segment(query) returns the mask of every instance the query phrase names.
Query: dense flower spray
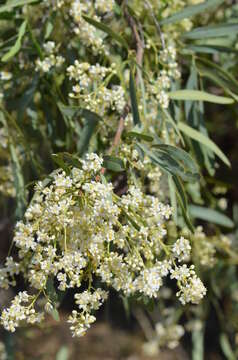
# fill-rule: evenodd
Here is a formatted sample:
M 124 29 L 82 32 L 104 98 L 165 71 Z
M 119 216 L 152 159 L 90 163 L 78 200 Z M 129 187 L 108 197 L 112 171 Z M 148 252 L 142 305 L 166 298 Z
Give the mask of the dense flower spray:
M 1 271 L 1 287 L 7 288 L 14 283 L 15 275 L 21 272 L 37 295 L 30 295 L 25 292 L 17 294 L 9 309 L 4 310 L 1 316 L 1 322 L 7 330 L 14 331 L 20 322 L 36 323 L 42 320 L 44 314 L 36 312 L 35 305 L 40 296 L 45 297 L 46 303 L 45 310 L 49 311 L 53 305 L 47 292 L 48 282 L 53 280 L 57 285 L 58 289 L 63 292 L 70 288 L 76 289 L 75 300 L 76 309 L 68 319 L 74 336 L 82 336 L 96 319 L 92 312 L 100 307 L 107 297 L 107 289 L 111 287 L 127 296 L 147 296 L 151 298 L 159 298 L 159 291 L 167 275 L 176 280 L 179 288 L 178 295 L 180 301 L 184 304 L 188 302 L 197 304 L 206 293 L 205 287 L 196 275 L 192 266 L 180 265 L 180 262 L 189 258 L 191 248 L 188 241 L 182 237 L 177 240 L 173 246 L 166 244 L 166 223 L 171 215 L 171 208 L 159 201 L 157 197 L 144 194 L 138 187 L 130 186 L 127 193 L 119 197 L 113 192 L 113 185 L 100 175 L 103 159 L 93 153 L 86 155 L 86 160 L 81 160 L 81 168 L 74 168 L 67 174 L 62 170 L 56 171 L 50 184 L 44 187 L 42 183 L 37 183 L 35 196 L 25 214 L 25 220 L 17 223 L 13 242 L 18 249 L 19 259 L 16 263 L 11 257 L 7 258 L 6 265 Z M 95 287 L 95 278 L 100 279 L 101 287 Z

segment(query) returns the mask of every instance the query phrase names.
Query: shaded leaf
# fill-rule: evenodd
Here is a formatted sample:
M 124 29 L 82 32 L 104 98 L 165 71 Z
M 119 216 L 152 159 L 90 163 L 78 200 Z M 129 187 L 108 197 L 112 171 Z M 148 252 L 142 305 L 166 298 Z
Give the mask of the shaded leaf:
M 232 228 L 234 227 L 234 223 L 233 222 L 230 218 L 216 210 L 203 207 L 195 205 L 190 205 L 189 208 L 190 214 L 194 217 L 202 220 L 220 225 L 228 228 Z
M 125 169 L 123 161 L 119 158 L 112 156 L 104 156 L 104 158 L 103 167 L 104 167 L 109 170 L 116 172 L 120 172 L 125 171 Z
M 230 47 L 215 45 L 211 45 L 207 44 L 209 45 L 190 45 L 185 48 L 193 51 L 197 53 L 202 53 L 215 54 L 223 52 L 226 53 L 238 53 L 238 50 L 234 48 Z
M 54 283 L 52 278 L 48 278 L 46 286 L 46 292 L 53 306 L 53 308 L 50 312 L 51 316 L 53 317 L 55 321 L 59 322 L 60 320 L 59 314 L 57 309 L 56 308 L 55 304 L 58 302 L 58 296 L 54 286 Z
M 98 123 L 101 119 L 101 117 L 95 113 L 91 111 L 86 109 L 82 109 L 80 113 L 85 119 L 85 123 L 79 140 L 78 145 L 78 150 L 80 154 L 83 154 L 88 148 L 90 140 L 95 130 Z
M 174 175 L 172 177 L 176 190 L 176 194 L 182 213 L 184 220 L 191 232 L 194 232 L 194 229 L 189 217 L 187 209 L 188 209 L 187 204 L 187 199 L 185 191 L 183 185 L 178 176 Z
M 191 177 L 191 180 L 199 180 L 200 176 L 198 172 L 198 168 L 193 159 L 187 152 L 180 148 L 165 144 L 155 144 L 157 145 L 152 145 L 153 147 L 165 152 L 175 159 L 179 162 L 181 162 L 184 168 L 184 172 L 188 175 L 187 176 Z
M 125 134 L 125 136 L 131 138 L 135 138 L 143 140 L 148 142 L 152 142 L 153 140 L 153 136 L 147 134 L 134 131 L 130 131 Z
M 211 26 L 207 26 L 196 28 L 190 31 L 183 34 L 183 37 L 189 39 L 197 39 L 214 38 L 226 36 L 233 36 L 237 34 L 238 32 L 238 23 L 222 23 L 222 24 Z
M 134 125 L 139 125 L 141 124 L 140 117 L 139 113 L 137 100 L 135 83 L 134 78 L 132 71 L 131 69 L 130 71 L 130 82 L 129 86 L 131 103 L 133 119 L 134 123 Z

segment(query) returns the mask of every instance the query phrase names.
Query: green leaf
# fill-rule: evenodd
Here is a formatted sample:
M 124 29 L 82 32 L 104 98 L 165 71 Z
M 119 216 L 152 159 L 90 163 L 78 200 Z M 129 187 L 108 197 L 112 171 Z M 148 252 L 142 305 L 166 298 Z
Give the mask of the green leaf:
M 54 28 L 54 24 L 53 26 L 52 22 L 48 21 L 46 25 L 45 34 L 45 39 L 48 39 L 50 36 Z
M 174 175 L 173 174 L 172 179 L 176 189 L 176 194 L 182 213 L 185 222 L 193 234 L 194 232 L 194 228 L 191 222 L 188 214 L 187 199 L 185 191 L 183 185 L 178 176 Z
M 39 2 L 39 0 L 13 0 L 4 5 L 0 7 L 0 13 L 5 12 L 11 11 L 14 8 L 20 6 L 27 5 L 32 3 Z
M 137 223 L 124 209 L 121 209 L 122 214 L 123 214 L 134 227 L 136 230 L 140 231 L 140 227 Z
M 204 358 L 204 330 L 202 329 L 200 330 L 196 330 L 192 332 L 192 360 L 203 360 Z
M 213 69 L 204 67 L 202 66 L 198 66 L 198 71 L 200 75 L 200 76 L 205 77 L 209 79 L 213 82 L 219 86 L 228 94 L 232 97 L 234 98 L 234 100 L 238 101 L 238 95 L 233 92 L 234 91 L 238 91 L 238 85 L 233 85 L 230 80 L 231 79 L 227 79 L 223 76 L 221 76 L 217 70 L 218 69 Z
M 27 24 L 27 20 L 25 20 L 21 25 L 18 33 L 18 37 L 15 43 L 7 53 L 3 56 L 1 60 L 4 62 L 8 62 L 7 61 L 18 53 L 21 47 L 21 45 L 22 39 L 26 31 Z
M 58 296 L 55 289 L 54 284 L 53 278 L 49 277 L 51 278 L 48 278 L 46 286 L 46 290 L 47 294 L 48 295 L 50 300 L 54 303 L 58 301 Z
M 74 118 L 72 117 L 76 115 L 75 114 L 81 109 L 79 107 L 73 106 L 69 106 L 65 105 L 61 102 L 59 102 L 61 101 L 57 102 L 57 105 L 63 116 L 66 116 L 68 118 Z
M 171 99 L 175 100 L 194 101 L 201 101 L 214 103 L 221 104 L 230 104 L 234 103 L 234 100 L 230 98 L 219 96 L 214 95 L 206 92 L 197 90 L 183 89 L 184 90 L 180 90 L 169 92 L 168 94 L 170 98 Z
M 203 207 L 195 205 L 189 205 L 189 210 L 191 215 L 195 218 L 201 219 L 202 220 L 220 225 L 228 228 L 232 228 L 234 227 L 234 223 L 233 222 L 230 218 L 216 210 Z
M 137 100 L 135 83 L 133 73 L 131 68 L 130 73 L 130 82 L 129 86 L 131 102 L 132 112 L 134 124 L 135 126 L 141 124 L 140 117 L 139 113 Z
M 69 358 L 69 350 L 66 346 L 62 346 L 58 352 L 57 352 L 56 356 L 56 360 L 68 360 Z
M 83 18 L 84 20 L 98 29 L 104 32 L 110 36 L 111 37 L 118 42 L 127 49 L 128 49 L 128 45 L 124 38 L 117 33 L 114 32 L 111 28 L 106 25 L 91 18 L 87 16 L 83 16 Z
M 165 120 L 172 126 L 179 137 L 181 141 L 182 144 L 185 145 L 184 142 L 184 141 L 183 137 L 182 137 L 177 125 L 177 124 L 173 119 L 169 112 L 165 109 L 162 109 L 162 113 L 163 112 L 165 116 Z
M 222 333 L 220 336 L 220 344 L 223 352 L 226 357 L 227 360 L 236 360 L 237 358 L 231 347 L 228 337 L 225 333 Z
M 234 48 L 230 47 L 215 45 L 211 45 L 207 44 L 209 45 L 190 45 L 185 48 L 193 51 L 197 53 L 202 53 L 215 54 L 223 52 L 226 53 L 238 53 L 238 50 Z
M 163 151 L 162 149 L 157 149 L 153 151 L 151 151 L 148 147 L 143 144 L 137 142 L 137 146 L 150 158 L 152 162 L 159 166 L 168 173 L 172 175 L 176 175 L 181 177 L 184 181 L 193 181 L 198 179 L 198 174 L 194 175 L 193 173 L 186 171 L 186 168 L 184 164 L 181 160 L 181 154 L 176 157 L 178 158 L 175 158 L 174 153 L 174 151 L 172 157 L 167 150 L 166 152 L 164 147 Z M 183 160 L 184 162 L 184 158 L 183 156 Z
M 125 171 L 125 169 L 123 161 L 119 158 L 112 156 L 104 156 L 104 158 L 103 167 L 104 167 L 109 170 L 116 172 L 120 172 Z
M 11 156 L 13 173 L 14 179 L 14 186 L 16 190 L 16 198 L 17 202 L 16 207 L 16 212 L 15 216 L 17 220 L 21 219 L 23 216 L 26 206 L 26 202 L 25 183 L 24 179 L 22 166 L 21 166 L 15 145 L 11 140 L 9 147 L 10 152 Z
M 78 144 L 78 150 L 80 154 L 82 154 L 86 152 L 88 148 L 91 138 L 94 132 L 99 121 L 102 120 L 100 116 L 95 113 L 91 111 L 86 109 L 82 109 L 81 112 L 82 117 L 84 117 L 86 121 L 81 134 Z
M 231 347 L 228 337 L 225 333 L 222 333 L 220 337 L 220 341 L 221 347 L 223 352 L 226 357 L 227 360 L 236 360 L 237 358 Z
M 226 36 L 233 36 L 237 34 L 238 32 L 238 23 L 222 23 L 222 24 L 211 26 L 207 26 L 196 28 L 192 30 L 189 32 L 187 32 L 182 35 L 184 38 L 191 39 L 197 39 L 214 38 Z
M 215 153 L 226 165 L 231 166 L 229 159 L 226 156 L 213 141 L 206 136 L 204 135 L 200 132 L 185 124 L 186 123 L 179 122 L 178 125 L 179 129 L 192 139 L 201 143 L 207 147 Z
M 143 140 L 147 142 L 152 142 L 154 140 L 152 136 L 144 133 L 142 133 L 135 131 L 130 131 L 125 134 L 126 137 L 139 139 Z
M 60 322 L 60 318 L 58 310 L 54 307 L 50 312 L 50 314 L 53 318 L 55 321 Z
M 53 154 L 52 155 L 53 161 L 68 173 L 70 169 L 69 170 L 69 166 L 78 167 L 76 168 L 81 168 L 81 164 L 80 161 L 71 154 L 66 152 L 59 152 L 61 153 Z
M 180 148 L 165 144 L 157 144 L 151 146 L 155 148 L 165 152 L 171 156 L 174 159 L 180 163 L 182 163 L 183 169 L 184 167 L 184 172 L 189 179 L 194 180 L 194 181 L 199 180 L 200 176 L 198 172 L 198 168 L 193 159 L 187 152 Z
M 224 0 L 209 0 L 200 4 L 190 6 L 186 7 L 181 11 L 180 11 L 165 19 L 160 22 L 162 26 L 163 25 L 166 24 L 175 23 L 186 18 L 202 13 L 211 9 L 218 6 L 224 2 Z
M 53 280 L 52 278 L 48 278 L 46 286 L 46 292 L 49 298 L 51 303 L 54 307 L 53 307 L 52 311 L 50 311 L 51 316 L 53 317 L 55 321 L 59 322 L 60 321 L 60 317 L 55 305 L 58 301 L 58 296 L 55 289 Z

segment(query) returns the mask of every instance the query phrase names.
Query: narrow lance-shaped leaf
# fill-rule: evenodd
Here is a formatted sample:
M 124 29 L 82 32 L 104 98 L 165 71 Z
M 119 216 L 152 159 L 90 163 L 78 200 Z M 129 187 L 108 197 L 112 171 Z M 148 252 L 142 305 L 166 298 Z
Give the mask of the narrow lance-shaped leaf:
M 175 175 L 180 177 L 185 181 L 193 181 L 198 178 L 197 177 L 197 173 L 194 177 L 194 174 L 190 172 L 186 171 L 186 169 L 183 164 L 178 157 L 176 158 L 167 152 L 163 150 L 157 149 L 153 151 L 143 144 L 138 143 L 137 146 L 151 159 L 153 163 L 160 166 L 163 170 L 172 175 Z
M 51 315 L 54 319 L 55 321 L 59 322 L 60 320 L 59 314 L 57 308 L 56 310 L 55 304 L 56 304 L 58 300 L 58 296 L 55 289 L 54 285 L 53 280 L 52 278 L 48 278 L 46 286 L 46 291 L 51 303 L 53 307 L 52 310 L 49 311 Z
M 184 142 L 183 138 L 180 132 L 176 123 L 173 119 L 169 112 L 165 109 L 162 109 L 163 112 L 165 116 L 165 120 L 172 126 L 179 137 L 181 141 L 182 144 L 185 145 Z
M 18 33 L 18 37 L 15 43 L 7 53 L 3 56 L 1 60 L 4 62 L 6 62 L 18 53 L 21 47 L 21 45 L 22 39 L 26 31 L 27 21 L 25 20 L 21 25 Z
M 190 45 L 186 47 L 186 52 L 187 50 L 188 49 L 193 51 L 196 53 L 202 53 L 215 54 L 224 52 L 225 53 L 238 53 L 238 50 L 233 47 L 234 48 L 230 47 L 217 45 L 212 45 L 208 44 L 206 45 Z
M 173 181 L 176 189 L 176 193 L 178 201 L 179 204 L 182 212 L 183 217 L 189 229 L 193 232 L 194 232 L 194 229 L 189 217 L 187 210 L 187 199 L 185 191 L 183 185 L 180 180 L 178 176 L 174 175 L 172 178 Z
M 186 175 L 192 179 L 190 180 L 198 180 L 200 177 L 198 172 L 198 168 L 195 163 L 192 157 L 185 151 L 184 150 L 177 147 L 165 144 L 158 144 L 152 146 L 154 147 L 169 154 L 172 158 L 176 159 L 178 162 L 182 163 L 184 168 L 184 172 L 188 174 Z
M 219 25 L 211 26 L 207 26 L 196 28 L 190 31 L 183 34 L 183 37 L 189 39 L 199 39 L 214 38 L 228 36 L 233 36 L 237 34 L 238 32 L 238 23 L 224 23 Z
M 123 161 L 119 158 L 112 156 L 105 156 L 104 158 L 103 167 L 107 168 L 109 170 L 116 172 L 120 172 L 125 171 L 125 169 Z
M 64 346 L 62 346 L 56 355 L 56 360 L 68 360 L 69 358 L 69 351 L 68 347 Z
M 140 117 L 139 113 L 137 100 L 135 83 L 133 74 L 131 68 L 130 73 L 130 82 L 129 86 L 131 103 L 133 117 L 134 125 L 139 125 L 141 124 Z
M 13 1 L 8 1 L 7 4 L 4 5 L 0 7 L 0 13 L 4 12 L 8 12 L 12 10 L 12 9 L 16 7 L 25 5 L 35 3 L 40 1 L 38 0 L 11 0 Z
M 183 89 L 184 90 L 180 90 L 169 92 L 168 94 L 170 98 L 171 99 L 175 100 L 192 101 L 201 101 L 214 103 L 221 104 L 230 104 L 234 103 L 234 100 L 230 98 L 221 96 L 217 96 L 206 92 L 197 90 Z
M 88 23 L 92 25 L 96 28 L 106 33 L 107 34 L 122 45 L 126 48 L 128 49 L 128 45 L 125 39 L 121 36 L 115 32 L 109 27 L 101 22 L 99 22 L 87 16 L 83 16 L 84 20 L 88 22 Z
M 186 7 L 184 9 L 165 19 L 160 22 L 162 25 L 167 24 L 175 23 L 179 21 L 204 12 L 217 7 L 222 4 L 225 0 L 208 0 L 208 1 L 198 4 Z
M 147 142 L 152 142 L 153 140 L 153 136 L 152 136 L 148 134 L 142 133 L 135 131 L 130 131 L 125 134 L 126 137 L 131 138 L 135 138 L 143 140 Z
M 78 143 L 78 150 L 80 154 L 83 154 L 88 148 L 90 140 L 93 134 L 98 123 L 101 119 L 101 117 L 95 113 L 91 111 L 86 109 L 82 109 L 81 111 L 81 115 L 86 119 L 85 124 L 81 134 L 81 136 Z
M 190 205 L 189 208 L 190 213 L 193 217 L 213 223 L 229 228 L 233 228 L 234 227 L 234 223 L 233 222 L 230 218 L 216 210 L 208 208 L 195 205 Z
M 236 354 L 234 353 L 229 341 L 227 334 L 223 333 L 220 336 L 220 344 L 223 352 L 226 357 L 227 360 L 236 360 Z
M 228 158 L 226 156 L 213 141 L 206 136 L 204 135 L 200 132 L 181 122 L 178 124 L 179 129 L 192 139 L 197 141 L 201 143 L 207 147 L 215 153 L 226 165 L 230 166 L 230 162 Z

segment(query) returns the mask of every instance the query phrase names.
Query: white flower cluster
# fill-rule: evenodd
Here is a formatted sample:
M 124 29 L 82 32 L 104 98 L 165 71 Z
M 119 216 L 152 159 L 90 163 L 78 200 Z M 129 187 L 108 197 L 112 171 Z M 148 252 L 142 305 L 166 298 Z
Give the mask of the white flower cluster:
M 164 49 L 160 51 L 159 58 L 162 63 L 163 69 L 159 73 L 156 80 L 151 83 L 148 88 L 151 94 L 153 94 L 159 102 L 160 106 L 165 109 L 169 107 L 169 97 L 167 93 L 171 87 L 172 81 L 180 78 L 180 72 L 178 68 L 178 64 L 176 61 L 176 50 L 174 46 L 170 45 Z
M 109 109 L 121 113 L 126 103 L 124 89 L 119 85 L 114 85 L 109 89 L 107 86 L 107 79 L 111 77 L 114 73 L 114 64 L 109 67 L 105 67 L 98 64 L 92 65 L 86 62 L 80 63 L 77 59 L 73 65 L 69 66 L 67 70 L 70 80 L 74 80 L 76 83 L 72 88 L 72 92 L 68 95 L 72 98 L 77 98 L 81 100 L 81 104 L 84 103 L 85 107 L 102 115 L 104 115 Z
M 74 310 L 69 319 L 74 336 L 82 336 L 95 320 L 92 312 L 101 306 L 108 295 L 101 288 L 94 290 L 93 283 L 95 278 L 101 279 L 102 283 L 124 293 L 126 296 L 135 295 L 157 298 L 163 279 L 170 274 L 171 278 L 176 279 L 180 290 L 178 295 L 182 303 L 197 303 L 205 294 L 206 290 L 200 279 L 196 277 L 193 267 L 182 266 L 176 264 L 178 256 L 182 259 L 188 256 L 190 247 L 187 240 L 180 238 L 173 247 L 166 245 L 166 223 L 171 215 L 171 208 L 159 201 L 156 197 L 144 194 L 137 186 L 130 186 L 127 193 L 119 197 L 113 191 L 113 186 L 100 176 L 103 160 L 95 154 L 89 154 L 81 162 L 81 168 L 73 168 L 68 175 L 60 169 L 54 174 L 52 183 L 45 187 L 39 182 L 35 196 L 25 215 L 25 221 L 17 223 L 14 240 L 14 244 L 18 249 L 19 262 L 15 263 L 12 258 L 8 259 L 6 267 L 1 270 L 0 285 L 5 288 L 14 280 L 14 275 L 21 272 L 32 288 L 36 289 L 37 293 L 47 297 L 47 281 L 54 278 L 59 290 L 64 291 L 70 288 L 76 289 L 75 301 L 79 311 Z M 7 330 L 14 331 L 21 320 L 35 322 L 41 319 L 42 315 L 36 315 L 33 306 L 24 307 L 21 302 L 29 302 L 29 297 L 24 293 L 15 298 L 10 308 L 2 313 L 1 321 Z M 82 291 L 80 286 L 88 283 L 88 290 Z
M 91 0 L 86 1 L 78 0 L 73 0 L 70 5 L 69 13 L 72 17 L 74 22 L 74 31 L 79 37 L 83 44 L 87 46 L 91 46 L 93 51 L 97 53 L 100 53 L 106 49 L 104 47 L 102 33 L 93 26 L 83 19 L 83 15 L 91 14 L 95 21 L 100 21 L 100 15 L 109 12 L 113 9 L 114 4 L 114 0 L 100 0 L 95 2 L 95 3 Z
M 180 237 L 175 243 L 173 246 L 173 252 L 176 258 L 178 258 L 178 260 L 179 262 L 184 261 L 189 261 L 190 257 L 191 250 L 191 246 L 189 241 L 183 237 Z
M 194 270 L 194 264 L 189 267 L 185 264 L 181 265 L 183 266 L 177 267 L 177 266 L 173 269 L 171 271 L 171 279 L 176 279 L 178 282 L 180 289 L 180 291 L 176 294 L 183 305 L 190 302 L 196 304 L 198 304 L 205 295 L 206 293 L 206 289 L 201 280 L 197 276 Z
M 65 60 L 61 55 L 56 55 L 57 49 L 55 44 L 53 41 L 49 41 L 43 45 L 44 50 L 46 55 L 43 60 L 37 58 L 36 65 L 37 70 L 39 70 L 45 73 L 47 73 L 54 67 L 58 68 L 61 67 Z
M 30 324 L 33 324 L 41 322 L 43 318 L 43 314 L 39 313 L 37 314 L 35 310 L 30 302 L 32 298 L 25 292 L 19 292 L 17 296 L 13 300 L 10 307 L 8 309 L 4 309 L 1 315 L 1 322 L 5 328 L 5 329 L 14 333 L 20 322 L 25 321 Z

